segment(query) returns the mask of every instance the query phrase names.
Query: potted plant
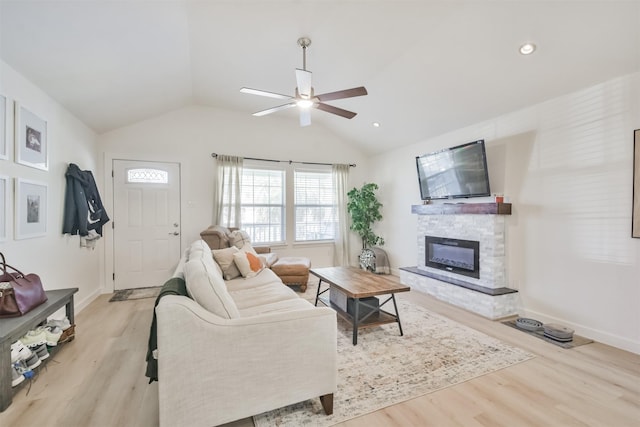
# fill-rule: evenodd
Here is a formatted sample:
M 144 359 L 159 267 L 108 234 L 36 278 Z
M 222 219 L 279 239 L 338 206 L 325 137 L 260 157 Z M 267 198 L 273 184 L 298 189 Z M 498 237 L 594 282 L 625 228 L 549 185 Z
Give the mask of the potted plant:
M 363 252 L 370 247 L 384 244 L 384 239 L 373 232 L 372 225 L 383 218 L 380 210 L 383 206 L 378 200 L 375 192 L 378 188 L 378 185 L 374 183 L 365 183 L 360 189 L 354 188 L 347 193 L 348 198 L 347 209 L 351 217 L 351 222 L 350 229 L 358 234 L 362 240 L 362 248 Z

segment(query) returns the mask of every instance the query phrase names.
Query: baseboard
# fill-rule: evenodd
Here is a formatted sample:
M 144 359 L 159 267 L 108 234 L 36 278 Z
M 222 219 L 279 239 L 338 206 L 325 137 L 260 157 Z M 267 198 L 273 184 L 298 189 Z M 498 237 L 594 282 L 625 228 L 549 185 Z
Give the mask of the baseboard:
M 627 338 L 618 336 L 613 334 L 588 327 L 583 325 L 570 322 L 564 319 L 557 318 L 534 311 L 524 309 L 523 317 L 529 317 L 540 321 L 544 323 L 556 323 L 567 326 L 575 330 L 576 334 L 580 335 L 601 343 L 627 351 L 637 354 L 640 354 L 640 342 L 631 340 Z
M 582 325 L 570 322 L 563 319 L 553 317 L 534 311 L 522 307 L 523 312 L 522 316 L 536 319 L 546 323 L 558 323 L 569 327 L 575 330 L 577 334 L 607 345 L 637 354 L 640 354 L 640 342 L 632 340 Z M 391 273 L 396 276 L 400 276 L 400 270 L 397 268 L 391 268 Z
M 75 302 L 74 306 L 75 314 L 78 314 L 92 302 L 101 295 L 101 291 L 100 289 L 96 289 L 90 294 L 82 300 L 80 301 Z

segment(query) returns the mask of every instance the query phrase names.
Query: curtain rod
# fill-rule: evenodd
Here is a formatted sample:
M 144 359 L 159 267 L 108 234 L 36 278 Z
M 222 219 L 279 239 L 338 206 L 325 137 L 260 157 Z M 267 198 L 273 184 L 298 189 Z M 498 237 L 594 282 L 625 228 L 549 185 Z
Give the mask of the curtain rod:
M 274 162 L 280 163 L 281 162 L 285 162 L 290 164 L 295 163 L 310 165 L 316 165 L 331 166 L 334 164 L 328 163 L 306 162 L 300 161 L 284 160 L 280 160 L 266 159 L 258 158 L 244 157 L 244 159 L 251 160 L 261 161 Z M 216 158 L 218 157 L 218 153 L 211 153 L 211 157 Z M 348 166 L 352 167 L 356 167 L 356 164 L 348 164 Z

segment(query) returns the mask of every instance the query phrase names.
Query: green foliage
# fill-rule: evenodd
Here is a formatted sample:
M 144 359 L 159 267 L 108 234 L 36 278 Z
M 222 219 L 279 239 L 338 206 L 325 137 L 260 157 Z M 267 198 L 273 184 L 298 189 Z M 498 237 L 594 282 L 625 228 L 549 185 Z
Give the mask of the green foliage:
M 380 245 L 384 245 L 384 239 L 376 235 L 372 229 L 372 225 L 377 221 L 381 220 L 382 216 L 380 210 L 383 205 L 378 201 L 375 192 L 378 188 L 378 185 L 374 183 L 366 183 L 360 189 L 354 188 L 347 193 L 348 198 L 347 209 L 351 217 L 352 222 L 350 228 L 362 238 L 363 249 L 373 246 Z

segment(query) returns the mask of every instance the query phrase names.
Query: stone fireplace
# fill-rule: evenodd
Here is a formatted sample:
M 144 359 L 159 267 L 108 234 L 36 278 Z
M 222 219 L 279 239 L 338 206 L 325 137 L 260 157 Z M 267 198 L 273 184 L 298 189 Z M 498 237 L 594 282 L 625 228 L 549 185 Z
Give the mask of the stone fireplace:
M 518 300 L 517 291 L 506 287 L 505 215 L 511 214 L 511 205 L 503 203 L 417 205 L 412 207 L 412 212 L 418 215 L 417 245 L 418 249 L 417 266 L 400 268 L 400 276 L 403 283 L 452 304 L 492 319 L 496 319 L 517 314 Z

